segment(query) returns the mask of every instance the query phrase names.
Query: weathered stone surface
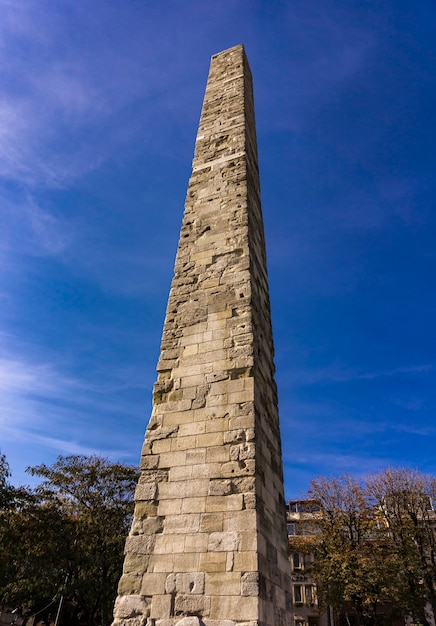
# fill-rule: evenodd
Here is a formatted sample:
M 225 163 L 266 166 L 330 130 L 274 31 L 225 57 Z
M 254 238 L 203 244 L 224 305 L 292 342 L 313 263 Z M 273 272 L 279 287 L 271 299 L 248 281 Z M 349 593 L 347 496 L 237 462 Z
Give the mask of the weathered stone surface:
M 139 616 L 148 617 L 150 604 L 142 597 L 138 595 L 131 595 L 127 596 L 121 596 L 116 599 L 114 613 L 117 619 L 133 618 Z
M 136 554 L 126 554 L 124 561 L 123 573 L 126 574 L 132 573 L 136 574 L 141 575 L 147 570 L 149 560 L 146 556 L 134 553 Z
M 158 572 L 160 573 L 147 573 L 142 576 L 142 581 L 141 594 L 144 596 L 163 595 L 165 592 L 165 583 L 166 577 L 165 573 Z
M 200 626 L 200 621 L 198 617 L 186 617 L 182 619 L 178 621 L 177 621 L 175 626 Z
M 259 596 L 259 572 L 247 572 L 242 575 L 241 580 L 241 595 L 246 596 Z
M 126 594 L 135 594 L 139 593 L 141 586 L 141 580 L 142 578 L 139 574 L 135 573 L 130 575 L 124 573 L 119 582 L 118 587 L 118 593 L 121 597 Z
M 207 617 L 210 613 L 210 608 L 211 602 L 210 598 L 202 595 L 197 596 L 191 595 L 177 595 L 175 599 L 174 611 L 176 615 L 183 615 Z
M 215 480 L 210 482 L 209 487 L 209 495 L 226 495 L 232 493 L 232 484 L 230 480 Z
M 145 484 L 138 484 L 135 491 L 135 501 L 141 501 L 154 500 L 157 492 L 157 484 L 149 482 Z
M 276 626 L 284 623 L 286 593 L 289 586 L 280 444 L 263 227 L 259 185 L 251 76 L 242 45 L 213 56 L 199 126 L 162 340 L 157 379 L 153 392 L 153 408 L 141 455 L 141 474 L 135 495 L 136 506 L 131 531 L 126 543 L 126 559 L 115 611 L 115 626 Z
M 126 541 L 125 552 L 129 554 L 144 555 L 152 553 L 155 543 L 156 538 L 155 535 L 137 535 L 133 536 L 129 536 Z
M 166 593 L 175 593 L 199 595 L 204 593 L 205 583 L 205 573 L 194 572 L 193 573 L 181 574 L 172 574 L 167 577 L 165 585 Z
M 171 616 L 171 596 L 167 595 L 163 595 L 155 594 L 152 598 L 151 604 L 150 617 L 153 618 L 167 618 Z
M 235 532 L 216 532 L 210 534 L 209 538 L 208 549 L 209 552 L 217 552 L 222 551 L 226 552 L 238 550 L 239 544 L 239 535 Z

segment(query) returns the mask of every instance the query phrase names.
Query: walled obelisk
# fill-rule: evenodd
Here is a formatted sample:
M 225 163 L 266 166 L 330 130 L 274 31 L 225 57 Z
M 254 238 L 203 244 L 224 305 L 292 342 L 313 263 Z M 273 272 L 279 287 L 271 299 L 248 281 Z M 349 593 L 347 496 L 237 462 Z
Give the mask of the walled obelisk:
M 136 492 L 134 521 L 126 545 L 124 570 L 115 607 L 115 626 L 179 626 L 288 625 L 290 618 L 290 603 L 281 450 L 273 360 L 273 350 L 258 167 L 251 75 L 242 44 L 212 57 L 197 139 L 175 267 L 165 321 L 151 418 L 147 428 L 140 464 L 141 474 Z

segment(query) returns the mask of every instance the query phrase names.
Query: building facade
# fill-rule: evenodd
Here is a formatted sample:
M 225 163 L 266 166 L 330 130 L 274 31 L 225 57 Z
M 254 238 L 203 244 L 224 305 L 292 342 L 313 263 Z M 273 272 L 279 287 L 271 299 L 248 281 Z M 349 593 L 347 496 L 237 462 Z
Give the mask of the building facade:
M 289 555 L 291 574 L 291 587 L 293 602 L 293 620 L 294 626 L 330 626 L 329 611 L 321 611 L 318 604 L 316 585 L 312 573 L 314 557 L 310 550 L 303 549 L 299 550 L 291 549 Z M 292 545 L 292 538 L 298 537 L 298 544 L 303 546 L 306 538 L 310 538 L 314 531 L 313 522 L 318 510 L 315 502 L 305 499 L 289 501 L 286 506 L 287 524 L 287 530 L 289 541 Z

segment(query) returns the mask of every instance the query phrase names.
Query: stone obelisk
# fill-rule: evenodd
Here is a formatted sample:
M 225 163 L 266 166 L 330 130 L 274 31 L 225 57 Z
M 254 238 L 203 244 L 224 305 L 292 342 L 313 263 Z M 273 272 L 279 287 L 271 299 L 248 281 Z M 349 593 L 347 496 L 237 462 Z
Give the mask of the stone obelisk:
M 231 626 L 235 624 L 277 626 L 289 624 L 290 604 L 281 450 L 273 360 L 273 349 L 260 192 L 251 75 L 242 44 L 212 57 L 197 138 L 182 227 L 163 333 L 152 411 L 142 452 L 133 525 L 126 544 L 126 556 L 115 609 L 115 625 L 132 626 Z

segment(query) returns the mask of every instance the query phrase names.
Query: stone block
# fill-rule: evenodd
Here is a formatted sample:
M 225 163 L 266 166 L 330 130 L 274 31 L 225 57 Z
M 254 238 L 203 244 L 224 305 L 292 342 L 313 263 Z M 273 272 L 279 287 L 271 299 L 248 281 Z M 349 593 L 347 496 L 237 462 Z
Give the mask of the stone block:
M 165 581 L 165 593 L 170 594 L 171 594 L 175 593 L 176 589 L 176 574 L 174 573 L 170 573 L 172 574 L 167 575 Z
M 255 492 L 255 479 L 252 475 L 247 477 L 237 477 L 232 480 L 232 484 L 234 492 L 238 493 L 242 493 L 246 494 L 248 492 Z
M 196 332 L 188 333 L 190 332 L 185 332 L 183 337 L 180 340 L 180 345 L 182 346 L 195 345 L 201 344 L 203 341 L 204 335 L 203 337 L 203 332 L 195 333 Z M 191 326 L 190 329 L 185 329 L 188 330 L 192 330 Z
M 137 535 L 133 536 L 128 536 L 126 540 L 125 549 L 125 554 L 144 555 L 151 554 L 153 551 L 156 539 L 156 535 Z
M 241 580 L 241 596 L 259 596 L 259 572 L 247 572 L 242 575 Z
M 118 587 L 118 595 L 122 596 L 128 594 L 138 594 L 140 590 L 141 586 L 141 582 L 142 576 L 137 573 L 133 574 L 123 574 L 119 582 Z
M 196 436 L 192 435 L 192 436 L 181 437 L 173 438 L 171 448 L 172 451 L 176 451 L 194 449 L 196 448 Z
M 194 480 L 186 481 L 182 484 L 179 482 L 175 482 L 161 483 L 159 486 L 159 499 L 165 499 L 189 497 L 194 497 L 207 496 L 209 484 L 209 479 L 196 479 Z
M 202 434 L 197 435 L 196 440 L 198 447 L 205 448 L 217 446 L 221 446 L 223 443 L 223 431 L 219 431 L 215 432 Z
M 201 515 L 200 525 L 200 529 L 202 533 L 218 532 L 222 532 L 223 528 L 223 512 L 215 512 L 213 513 L 205 513 Z
M 154 550 L 154 554 L 164 554 L 168 553 L 172 554 L 184 551 L 185 540 L 186 536 L 185 534 L 176 534 L 173 533 L 169 534 L 161 534 L 156 537 L 156 541 Z
M 228 430 L 224 435 L 224 443 L 237 443 L 244 442 L 246 439 L 246 430 L 244 429 L 236 429 L 234 430 Z
M 181 379 L 181 387 L 185 388 L 186 387 L 197 386 L 203 384 L 205 380 L 205 378 L 203 374 L 198 374 L 200 375 L 190 376 L 185 376 L 185 377 Z M 206 377 L 206 382 L 208 382 L 207 379 Z
M 254 460 L 250 459 L 249 460 L 239 461 L 230 461 L 227 463 L 223 463 L 222 468 L 222 473 L 223 477 L 232 477 L 253 476 L 255 471 L 255 464 Z
M 187 498 L 183 499 L 182 504 L 182 508 L 181 513 L 201 513 L 205 512 L 206 508 L 206 497 L 200 497 L 198 498 Z
M 225 572 L 213 572 L 206 574 L 205 594 L 211 596 L 241 596 L 241 572 Z
M 221 463 L 229 461 L 230 457 L 229 456 L 229 447 L 220 445 L 215 447 L 209 447 L 206 451 L 206 461 L 209 463 L 214 463 L 216 462 Z
M 200 554 L 199 561 L 199 565 L 200 571 L 205 572 L 226 572 L 226 552 L 217 552 L 215 553 L 208 553 Z
M 154 454 L 158 454 L 168 452 L 171 450 L 171 439 L 161 439 L 163 440 L 158 440 L 154 441 L 152 445 Z
M 201 595 L 200 596 L 190 595 L 180 595 L 175 597 L 174 610 L 175 615 L 197 616 L 206 617 L 210 614 L 210 610 L 211 602 L 209 597 Z
M 184 546 L 185 552 L 191 553 L 200 552 L 207 552 L 208 539 L 209 537 L 208 533 L 203 532 L 199 532 L 191 535 L 185 535 L 185 541 Z
M 182 354 L 182 358 L 193 355 L 197 354 L 199 350 L 199 346 L 203 345 L 202 344 L 194 343 L 186 346 L 185 346 Z
M 206 423 L 204 420 L 198 421 L 200 420 L 188 423 L 181 425 L 179 431 L 181 436 L 185 436 L 200 435 L 206 433 Z M 205 446 L 200 446 L 203 447 Z
M 217 407 L 221 407 L 226 406 L 231 403 L 228 400 L 228 394 L 223 394 L 211 396 L 208 399 L 207 406 L 212 408 L 212 407 L 216 410 Z
M 163 422 L 165 427 L 180 426 L 184 424 L 190 423 L 192 420 L 192 416 L 191 411 L 173 411 L 165 413 L 163 417 Z
M 212 433 L 213 432 L 223 432 L 223 436 L 227 431 L 228 427 L 228 414 L 222 415 L 218 415 L 215 413 L 210 413 L 206 422 L 205 423 L 206 428 L 206 432 Z M 216 413 L 221 413 L 221 411 L 220 411 Z
M 141 456 L 139 467 L 140 470 L 146 470 L 155 469 L 158 467 L 159 461 L 159 455 L 155 454 L 154 455 L 150 454 L 146 454 L 148 455 Z
M 141 575 L 147 570 L 149 562 L 149 558 L 148 556 L 133 554 L 127 554 L 124 559 L 123 572 L 126 574 L 133 573 Z
M 175 452 L 171 452 L 163 453 L 159 455 L 159 468 L 170 468 L 170 471 L 177 467 L 185 468 L 186 458 L 186 451 L 181 451 Z
M 230 418 L 229 423 L 229 430 L 237 430 L 241 429 L 245 430 L 254 428 L 254 406 L 250 403 L 246 403 L 246 407 L 241 407 L 235 408 L 234 415 Z M 240 414 L 243 410 L 245 414 Z
M 175 626 L 201 626 L 201 623 L 198 617 L 194 616 L 189 616 L 191 617 L 185 617 L 175 623 Z M 160 626 L 159 622 L 157 622 L 156 626 Z
M 149 482 L 151 483 L 138 484 L 135 490 L 135 501 L 151 501 L 155 500 L 157 492 L 157 485 L 153 482 Z
M 189 533 L 198 532 L 200 527 L 200 515 L 197 513 L 186 513 L 188 514 L 172 515 L 167 515 L 165 519 L 165 532 L 172 533 Z
M 151 604 L 150 618 L 169 618 L 171 614 L 171 595 L 153 595 Z
M 234 555 L 234 560 L 233 567 L 235 571 L 244 572 L 257 571 L 259 566 L 257 554 L 255 550 L 255 545 L 253 545 L 253 550 L 249 551 L 237 552 Z
M 254 493 L 245 493 L 243 496 L 244 505 L 245 509 L 255 509 L 256 505 L 257 499 Z
M 220 340 L 215 340 L 217 341 L 212 341 L 202 342 L 198 347 L 198 352 L 201 353 L 205 353 L 217 351 L 222 350 L 222 341 Z M 209 325 L 208 323 L 208 327 L 209 329 Z
M 150 602 L 144 598 L 138 595 L 128 595 L 119 597 L 116 600 L 114 610 L 114 615 L 119 619 L 129 619 L 137 617 L 137 616 L 146 617 L 150 614 Z
M 233 511 L 238 511 L 242 510 L 243 506 L 243 498 L 241 494 L 232 494 L 225 496 L 208 496 L 206 500 L 206 512 Z
M 258 599 L 254 597 L 228 596 L 216 596 L 211 598 L 211 616 L 215 619 L 229 619 L 239 622 L 246 622 L 250 620 L 256 620 L 258 615 Z
M 166 573 L 145 573 L 142 578 L 141 595 L 146 596 L 151 596 L 156 594 L 161 595 L 165 593 L 165 587 Z
M 167 500 L 161 499 L 158 504 L 157 509 L 158 515 L 166 516 L 168 514 L 177 514 L 181 513 L 181 509 L 183 500 L 180 498 L 176 498 Z
M 254 444 L 250 443 L 239 443 L 241 444 L 234 445 L 230 447 L 230 460 L 238 460 L 255 459 L 255 449 Z
M 214 532 L 209 535 L 208 548 L 208 552 L 233 551 L 238 550 L 239 546 L 239 538 L 238 533 L 234 532 Z
M 199 571 L 198 568 L 200 553 L 185 553 L 183 554 L 175 554 L 174 559 L 173 572 L 180 572 Z
M 186 594 L 199 595 L 204 594 L 205 588 L 205 574 L 200 572 L 193 572 L 191 573 L 183 573 L 172 575 L 174 578 L 168 581 L 171 584 L 167 584 L 168 592 L 171 593 L 175 592 L 179 594 Z
M 230 494 L 232 491 L 232 482 L 228 479 L 226 480 L 212 480 L 209 485 L 209 495 L 216 496 L 221 496 Z
M 235 514 L 226 513 L 224 516 L 224 531 L 251 531 L 255 535 L 257 527 L 257 512 L 253 509 L 246 509 L 240 511 Z
M 154 553 L 150 558 L 149 566 L 148 571 L 153 572 L 160 572 L 171 573 L 174 568 L 174 555 L 166 553 L 164 554 L 158 554 Z
M 186 481 L 192 479 L 192 466 L 174 466 L 169 471 L 168 481 L 171 482 L 182 481 Z
M 147 501 L 140 501 L 136 502 L 134 512 L 134 517 L 141 520 L 147 517 L 151 517 L 156 516 L 157 512 L 157 505 L 155 502 Z
M 206 449 L 195 449 L 191 450 L 186 450 L 186 465 L 193 465 L 204 464 L 206 460 Z
M 156 516 L 154 517 L 150 517 L 142 520 L 141 525 L 143 534 L 158 534 L 162 532 L 163 528 L 164 518 L 162 517 Z
M 211 478 L 211 473 L 215 471 L 216 465 L 212 464 L 203 464 L 199 465 L 192 465 L 192 479 L 203 478 Z

